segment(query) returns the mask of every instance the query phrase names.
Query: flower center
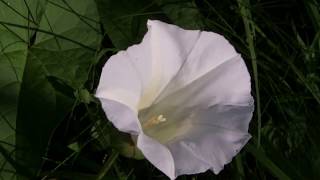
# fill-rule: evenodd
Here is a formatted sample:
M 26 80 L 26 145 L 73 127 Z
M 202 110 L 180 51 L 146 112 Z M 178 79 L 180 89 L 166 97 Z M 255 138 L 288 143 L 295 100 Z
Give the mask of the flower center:
M 166 122 L 168 120 L 161 114 L 157 116 L 153 116 L 144 123 L 143 124 L 143 128 L 149 128 L 159 124 L 162 123 Z

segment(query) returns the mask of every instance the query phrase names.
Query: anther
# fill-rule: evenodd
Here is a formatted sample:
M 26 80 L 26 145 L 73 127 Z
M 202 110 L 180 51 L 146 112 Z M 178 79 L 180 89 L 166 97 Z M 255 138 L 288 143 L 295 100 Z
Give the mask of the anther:
M 151 127 L 153 126 L 167 121 L 166 117 L 165 119 L 164 117 L 161 113 L 159 116 L 154 116 L 144 123 L 143 126 L 145 128 Z
M 158 116 L 157 119 L 157 120 L 161 121 L 163 119 L 163 115 L 162 114 Z

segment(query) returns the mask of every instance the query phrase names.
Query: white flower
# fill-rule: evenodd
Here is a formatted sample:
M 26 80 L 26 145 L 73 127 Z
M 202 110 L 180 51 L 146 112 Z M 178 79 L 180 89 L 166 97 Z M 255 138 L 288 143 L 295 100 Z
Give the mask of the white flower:
M 109 120 L 121 131 L 129 133 L 137 140 L 137 146 L 151 163 L 169 177 L 173 179 L 182 174 L 191 174 L 203 172 L 209 169 L 217 174 L 223 169 L 224 165 L 230 162 L 251 137 L 248 133 L 248 127 L 253 111 L 253 99 L 251 95 L 250 75 L 242 58 L 224 37 L 216 33 L 196 30 L 185 30 L 173 25 L 167 24 L 160 21 L 154 21 L 148 20 L 148 31 L 140 44 L 131 46 L 125 51 L 120 51 L 109 59 L 103 69 L 96 96 L 101 100 L 102 106 Z

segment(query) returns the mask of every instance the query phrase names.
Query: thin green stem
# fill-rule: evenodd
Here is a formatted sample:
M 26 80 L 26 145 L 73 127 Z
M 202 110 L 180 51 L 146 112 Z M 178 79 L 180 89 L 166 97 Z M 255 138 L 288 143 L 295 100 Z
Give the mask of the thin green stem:
M 118 157 L 119 155 L 119 153 L 115 151 L 113 151 L 107 161 L 102 168 L 99 173 L 96 179 L 97 180 L 102 180 L 110 169 L 111 169 L 112 166 Z
M 5 25 L 21 28 L 33 30 L 43 33 L 49 34 L 61 39 L 63 39 L 69 41 L 82 47 L 92 51 L 96 51 L 95 49 L 84 44 L 82 44 L 82 43 L 66 37 L 52 32 L 36 28 L 32 27 L 30 27 L 22 25 L 12 23 L 8 22 L 0 21 L 1 26 L 2 25 Z

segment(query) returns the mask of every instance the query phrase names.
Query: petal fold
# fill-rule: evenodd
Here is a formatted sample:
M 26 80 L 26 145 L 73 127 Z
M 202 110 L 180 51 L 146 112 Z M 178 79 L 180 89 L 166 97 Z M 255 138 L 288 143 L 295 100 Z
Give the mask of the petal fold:
M 100 98 L 101 103 L 105 113 L 108 118 L 113 124 L 116 128 L 123 132 L 132 133 L 130 134 L 136 135 L 140 133 L 141 131 L 141 126 L 137 116 L 135 112 L 129 107 L 117 101 L 112 100 L 108 99 Z
M 196 127 L 190 132 L 184 136 L 176 139 L 168 144 L 168 147 L 172 153 L 174 159 L 176 171 L 176 175 L 200 173 L 210 169 L 216 174 L 217 174 L 223 169 L 225 164 L 229 163 L 236 154 L 238 153 L 251 137 L 248 133 L 243 133 L 229 130 L 217 127 L 200 126 L 196 125 Z
M 251 87 L 250 77 L 244 62 L 240 56 L 236 56 L 236 57 L 224 62 L 215 68 L 181 88 L 175 92 L 172 92 L 169 88 L 163 93 L 168 95 L 161 98 L 156 102 L 154 106 L 159 110 L 156 111 L 166 111 L 173 107 L 177 107 L 177 113 L 179 110 L 179 108 L 188 109 L 186 108 L 201 109 L 205 109 L 213 105 L 234 105 L 243 106 L 252 105 L 253 101 L 252 97 L 250 93 Z
M 197 79 L 202 77 L 220 66 L 224 63 L 231 60 L 236 58 L 241 59 L 241 58 L 230 43 L 222 36 L 216 33 L 210 32 L 202 31 L 198 38 L 192 50 L 185 61 L 178 74 L 174 77 L 170 83 L 166 88 L 164 92 L 162 92 L 161 96 L 158 100 L 169 95 L 175 92 L 193 82 Z M 240 73 L 243 71 L 247 71 L 245 66 L 241 69 L 239 68 Z M 249 75 L 246 75 L 247 79 L 249 77 Z M 233 73 L 239 73 L 238 71 Z M 231 71 L 227 73 L 232 73 Z
M 149 20 L 147 24 L 148 28 L 148 31 L 140 44 L 129 47 L 127 51 L 133 62 L 142 80 L 143 88 L 143 94 L 140 102 L 139 109 L 145 108 L 151 105 L 155 99 L 178 72 L 187 58 L 187 57 L 193 48 L 201 32 L 197 30 L 184 30 L 174 25 L 168 24 L 155 20 Z
M 142 87 L 140 78 L 138 73 L 134 67 L 131 60 L 125 51 L 121 51 L 112 56 L 107 62 L 103 68 L 102 71 L 99 84 L 95 96 L 99 98 L 107 99 L 116 101 L 128 106 L 135 112 L 138 113 L 138 109 L 137 108 L 141 97 Z

